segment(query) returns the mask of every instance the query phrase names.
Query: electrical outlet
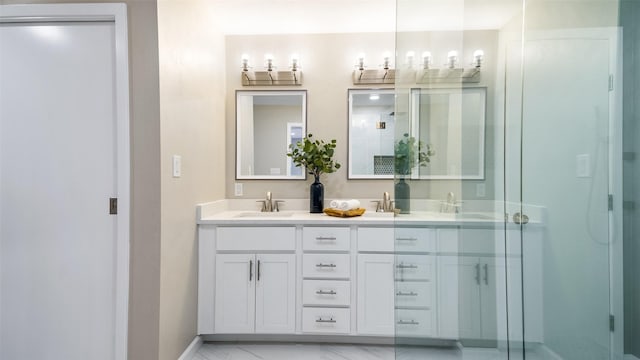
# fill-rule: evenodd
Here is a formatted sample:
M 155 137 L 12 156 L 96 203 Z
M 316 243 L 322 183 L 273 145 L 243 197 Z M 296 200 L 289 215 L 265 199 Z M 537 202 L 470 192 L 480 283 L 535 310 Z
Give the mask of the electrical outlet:
M 243 196 L 243 184 L 241 183 L 235 183 L 235 196 Z

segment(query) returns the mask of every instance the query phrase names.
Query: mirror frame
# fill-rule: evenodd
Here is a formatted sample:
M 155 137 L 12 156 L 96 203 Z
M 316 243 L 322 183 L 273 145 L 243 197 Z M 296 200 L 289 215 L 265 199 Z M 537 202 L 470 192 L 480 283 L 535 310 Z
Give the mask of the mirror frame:
M 352 146 L 354 142 L 352 140 L 352 124 L 353 102 L 353 95 L 356 94 L 392 94 L 395 98 L 396 92 L 395 88 L 350 88 L 348 91 L 348 122 L 347 126 L 348 130 L 348 157 L 347 161 L 348 177 L 349 180 L 385 180 L 394 179 L 394 174 L 389 175 L 361 174 L 354 175 L 352 172 L 353 157 Z M 394 113 L 395 111 L 395 100 L 394 102 Z M 394 135 L 394 143 L 395 141 L 395 133 Z M 394 154 L 390 155 L 394 157 Z
M 239 129 L 240 122 L 239 115 L 239 97 L 243 95 L 265 95 L 270 96 L 293 95 L 302 95 L 302 111 L 303 137 L 306 136 L 308 115 L 307 117 L 307 90 L 236 90 L 235 103 L 235 137 L 236 145 L 235 164 L 236 172 L 235 180 L 307 180 L 307 175 L 306 170 L 302 168 L 302 175 L 298 176 L 286 175 L 241 175 L 240 161 L 242 142 L 240 138 Z M 291 168 L 291 158 L 287 157 L 287 169 Z M 288 144 L 286 150 L 289 151 Z
M 410 178 L 417 179 L 442 180 L 485 180 L 486 139 L 487 95 L 488 90 L 487 87 L 473 86 L 475 87 L 439 88 L 415 88 L 411 89 L 410 107 L 411 109 L 411 134 L 419 134 L 415 137 L 419 138 L 420 131 L 419 106 L 419 96 L 422 94 L 442 94 L 453 93 L 476 92 L 481 94 L 483 98 L 481 103 L 482 107 L 481 130 L 478 136 L 479 140 L 478 163 L 479 174 L 463 175 L 421 175 L 418 167 L 413 169 L 414 173 Z

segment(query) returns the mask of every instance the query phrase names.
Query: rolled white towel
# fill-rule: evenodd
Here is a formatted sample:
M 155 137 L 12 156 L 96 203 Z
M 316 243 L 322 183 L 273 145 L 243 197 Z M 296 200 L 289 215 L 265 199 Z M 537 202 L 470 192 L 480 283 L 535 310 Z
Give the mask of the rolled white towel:
M 333 208 L 338 209 L 341 202 L 345 200 L 333 199 L 335 200 L 331 200 L 330 204 L 330 208 Z
M 337 208 L 344 211 L 355 209 L 360 207 L 360 203 L 358 200 L 354 199 L 349 199 L 351 200 L 344 200 L 340 201 Z

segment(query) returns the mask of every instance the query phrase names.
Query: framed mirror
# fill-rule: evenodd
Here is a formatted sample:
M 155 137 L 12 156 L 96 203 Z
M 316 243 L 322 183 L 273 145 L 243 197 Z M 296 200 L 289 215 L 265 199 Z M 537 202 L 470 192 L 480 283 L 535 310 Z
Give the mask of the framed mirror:
M 289 150 L 289 145 L 300 141 L 306 135 L 307 103 L 305 90 L 279 91 L 245 91 L 237 90 L 236 95 L 236 179 L 306 179 L 306 174 L 303 168 L 296 167 L 286 155 Z
M 348 89 L 348 96 L 349 109 L 348 114 L 349 149 L 348 154 L 348 179 L 392 179 L 394 175 L 394 149 L 395 123 L 395 98 L 394 89 Z
M 486 96 L 487 89 L 483 87 L 473 87 L 471 88 L 432 89 L 412 89 L 411 104 L 411 113 L 412 134 L 422 142 L 431 146 L 435 153 L 431 158 L 428 166 L 415 169 L 419 179 L 484 179 Z

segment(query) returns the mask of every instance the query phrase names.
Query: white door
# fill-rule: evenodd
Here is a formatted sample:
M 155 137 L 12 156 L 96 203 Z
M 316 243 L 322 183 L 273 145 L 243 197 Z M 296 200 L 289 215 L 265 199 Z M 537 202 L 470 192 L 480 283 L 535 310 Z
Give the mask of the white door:
M 119 130 L 118 80 L 115 21 L 89 22 L 4 23 L 0 21 L 0 326 L 0 359 L 125 359 L 126 309 L 122 313 L 122 301 L 126 305 L 126 294 L 119 293 L 123 285 L 120 281 L 123 250 L 128 255 L 128 236 L 124 243 L 119 239 L 119 230 L 128 234 L 128 210 L 111 216 L 109 199 L 129 190 L 119 188 L 123 166 L 128 180 L 128 152 L 125 163 L 119 163 Z M 0 20 L 14 9 L 0 7 Z M 34 8 L 23 7 L 24 12 Z
M 256 333 L 295 333 L 295 312 L 296 306 L 295 302 L 296 296 L 295 286 L 296 282 L 295 254 L 257 254 L 256 285 L 256 322 L 255 329 Z
M 357 328 L 359 334 L 370 335 L 394 335 L 394 322 L 394 255 L 388 254 L 358 254 L 357 293 Z
M 215 333 L 253 333 L 255 328 L 255 297 L 256 263 L 254 254 L 221 254 L 216 256 L 216 272 L 215 279 L 216 283 L 215 298 Z

